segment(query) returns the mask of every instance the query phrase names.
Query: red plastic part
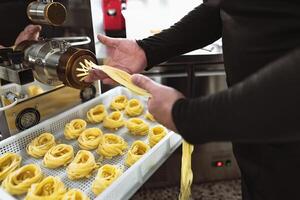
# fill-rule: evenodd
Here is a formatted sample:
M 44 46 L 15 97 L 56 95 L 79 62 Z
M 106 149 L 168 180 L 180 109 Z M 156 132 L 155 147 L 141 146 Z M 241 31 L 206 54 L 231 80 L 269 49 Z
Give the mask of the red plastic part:
M 126 1 L 118 0 L 102 0 L 103 12 L 104 26 L 104 30 L 125 30 L 125 19 L 121 12 L 122 10 L 122 2 L 125 3 L 126 3 Z

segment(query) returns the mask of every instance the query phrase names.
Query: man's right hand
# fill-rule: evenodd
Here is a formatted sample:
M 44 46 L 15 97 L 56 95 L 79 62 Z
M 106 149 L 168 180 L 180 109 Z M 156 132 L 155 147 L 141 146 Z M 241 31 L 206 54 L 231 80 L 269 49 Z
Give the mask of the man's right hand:
M 107 65 L 118 68 L 131 74 L 138 73 L 143 71 L 147 64 L 146 56 L 143 50 L 139 46 L 135 40 L 131 40 L 122 38 L 112 38 L 102 35 L 98 35 L 99 41 L 106 46 L 107 50 L 107 57 L 104 61 L 104 64 Z M 106 84 L 113 84 L 114 81 L 108 77 L 102 72 L 98 70 L 94 70 L 86 77 L 85 81 L 92 82 L 96 80 L 102 80 Z

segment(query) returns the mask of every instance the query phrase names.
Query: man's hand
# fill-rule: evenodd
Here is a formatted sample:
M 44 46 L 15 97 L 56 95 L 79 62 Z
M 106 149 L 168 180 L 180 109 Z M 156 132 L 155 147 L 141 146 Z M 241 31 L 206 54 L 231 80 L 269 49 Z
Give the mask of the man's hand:
M 172 88 L 161 85 L 153 81 L 149 78 L 145 76 L 138 74 L 134 74 L 132 78 L 133 83 L 142 88 L 148 91 L 152 96 L 148 101 L 148 108 L 149 112 L 153 115 L 156 120 L 163 125 L 173 131 L 177 132 L 176 127 L 173 121 L 172 116 L 172 109 L 173 105 L 178 99 L 183 98 L 184 98 L 183 94 Z
M 29 25 L 20 33 L 15 41 L 15 45 L 17 45 L 22 42 L 26 40 L 38 40 L 41 29 L 42 29 L 41 26 L 37 25 Z
M 104 62 L 104 64 L 121 69 L 122 70 L 126 71 L 131 74 L 135 73 L 139 73 L 145 69 L 147 62 L 146 57 L 144 52 L 134 40 L 125 39 L 121 38 L 112 38 L 102 35 L 98 35 L 99 41 L 106 46 L 107 50 L 107 58 Z M 110 84 L 115 83 L 111 79 L 107 77 L 104 73 L 98 70 L 94 70 L 86 77 L 85 81 L 90 82 L 97 80 L 102 80 L 103 83 Z

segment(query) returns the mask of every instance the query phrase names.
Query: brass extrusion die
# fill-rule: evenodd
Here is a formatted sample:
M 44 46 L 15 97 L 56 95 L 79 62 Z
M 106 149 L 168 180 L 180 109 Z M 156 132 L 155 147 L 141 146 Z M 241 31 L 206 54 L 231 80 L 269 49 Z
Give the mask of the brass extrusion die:
M 79 67 L 79 62 L 83 62 L 85 58 L 86 59 L 90 60 L 96 63 L 97 63 L 95 55 L 90 51 L 82 49 L 79 49 L 71 47 L 61 56 L 59 61 L 59 65 L 57 69 L 57 73 L 60 81 L 61 80 L 65 85 L 79 89 L 89 86 L 92 83 L 88 83 L 81 81 L 80 82 L 80 77 L 77 77 L 78 71 L 75 70 Z
M 51 2 L 53 3 L 49 3 L 45 8 L 45 10 L 44 15 L 46 20 L 51 24 L 55 26 L 59 26 L 63 24 L 64 23 L 66 19 L 67 11 L 64 5 L 58 2 Z M 59 8 L 54 8 L 56 9 L 53 13 L 53 7 L 56 7 L 58 6 Z M 60 9 L 59 12 L 57 12 L 57 10 L 58 9 Z

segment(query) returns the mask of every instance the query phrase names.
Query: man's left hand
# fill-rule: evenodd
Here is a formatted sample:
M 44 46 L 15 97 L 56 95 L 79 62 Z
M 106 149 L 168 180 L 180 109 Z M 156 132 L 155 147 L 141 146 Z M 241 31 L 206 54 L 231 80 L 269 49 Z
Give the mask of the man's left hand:
M 42 28 L 40 25 L 28 25 L 18 36 L 15 41 L 15 45 L 17 45 L 22 42 L 26 40 L 38 40 L 40 33 L 40 32 Z
M 172 108 L 174 103 L 179 99 L 184 98 L 183 94 L 182 94 L 178 91 L 172 88 L 158 84 L 149 78 L 145 76 L 138 74 L 136 74 L 132 76 L 132 80 L 134 84 L 148 91 L 152 96 L 148 101 L 148 109 L 149 111 L 154 117 L 157 121 L 169 129 L 174 131 L 177 132 L 177 130 L 172 117 Z

